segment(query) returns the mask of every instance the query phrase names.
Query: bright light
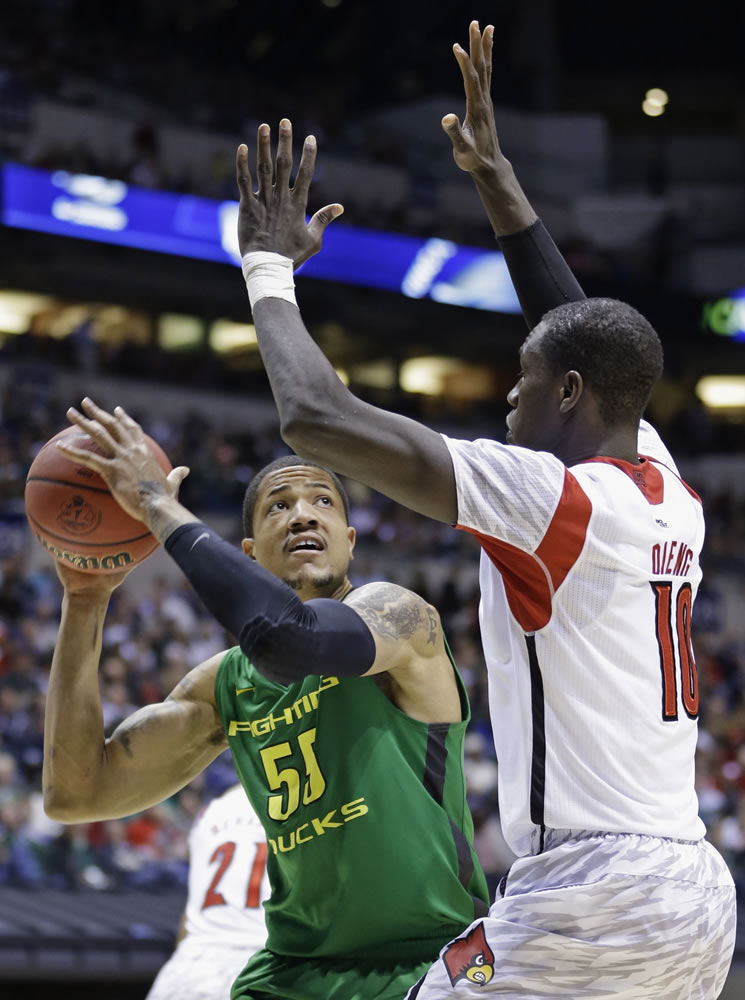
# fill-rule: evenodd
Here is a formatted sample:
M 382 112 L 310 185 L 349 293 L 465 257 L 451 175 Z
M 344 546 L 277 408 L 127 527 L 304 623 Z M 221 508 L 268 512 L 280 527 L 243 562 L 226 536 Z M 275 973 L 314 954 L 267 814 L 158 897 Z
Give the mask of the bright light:
M 669 102 L 669 97 L 666 91 L 661 88 L 650 88 L 645 95 L 646 101 L 653 105 L 663 107 Z
M 701 377 L 696 387 L 697 395 L 707 407 L 714 409 L 745 409 L 745 376 L 712 376 Z
M 374 361 L 356 364 L 352 369 L 352 375 L 355 383 L 372 388 L 386 390 L 395 388 L 396 382 L 396 369 L 394 363 L 386 359 L 382 359 Z
M 158 346 L 164 350 L 180 350 L 189 349 L 197 346 L 201 343 L 203 335 L 203 322 L 199 317 L 190 315 L 176 314 L 163 314 L 158 318 L 157 339 Z
M 7 291 L 0 291 L 0 331 L 9 334 L 23 334 L 29 331 L 33 316 L 52 305 L 54 300 L 47 296 L 21 292 Z
M 407 392 L 429 395 L 439 395 L 442 391 L 444 381 L 447 375 L 458 367 L 459 363 L 456 359 L 446 357 L 426 356 L 408 360 L 401 365 L 400 374 L 400 384 L 402 389 Z
M 247 348 L 257 348 L 258 344 L 254 325 L 238 323 L 225 319 L 218 319 L 212 323 L 209 331 L 208 340 L 210 347 L 217 353 L 229 353 Z
M 411 359 L 402 364 L 399 375 L 401 388 L 408 392 L 434 396 L 442 396 L 454 401 L 465 402 L 489 398 L 496 392 L 494 373 L 491 368 L 476 365 L 456 358 L 436 356 L 428 356 Z
M 652 117 L 657 117 L 663 114 L 665 110 L 664 105 L 660 105 L 646 100 L 642 104 L 642 109 L 645 115 Z

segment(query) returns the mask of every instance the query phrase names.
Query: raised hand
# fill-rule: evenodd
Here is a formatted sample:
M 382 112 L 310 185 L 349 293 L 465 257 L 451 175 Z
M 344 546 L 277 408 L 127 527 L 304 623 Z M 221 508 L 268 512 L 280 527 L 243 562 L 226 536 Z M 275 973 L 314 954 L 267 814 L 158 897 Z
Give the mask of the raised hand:
M 163 498 L 177 499 L 179 486 L 190 470 L 183 466 L 173 469 L 167 476 L 151 452 L 142 429 L 121 407 L 116 407 L 112 415 L 86 397 L 81 404 L 85 414 L 72 407 L 66 412 L 70 422 L 78 426 L 96 442 L 105 454 L 99 454 L 60 442 L 55 445 L 65 456 L 91 469 L 100 475 L 119 504 L 133 518 L 150 524 L 151 506 L 154 501 Z
M 462 170 L 474 174 L 493 171 L 505 161 L 498 142 L 492 101 L 490 94 L 494 27 L 489 24 L 482 33 L 477 21 L 472 21 L 469 27 L 469 54 L 457 42 L 452 48 L 462 73 L 466 97 L 466 114 L 462 126 L 457 115 L 449 114 L 443 117 L 441 125 L 452 141 L 455 162 Z
M 309 135 L 305 140 L 301 159 L 294 185 L 290 186 L 292 162 L 292 125 L 288 119 L 281 119 L 275 165 L 272 161 L 270 128 L 266 123 L 259 126 L 257 138 L 257 166 L 258 192 L 254 192 L 248 162 L 248 149 L 244 143 L 237 148 L 236 170 L 240 199 L 238 221 L 238 239 L 241 256 L 252 251 L 272 251 L 292 259 L 296 267 L 320 250 L 324 231 L 327 225 L 344 212 L 343 205 L 336 203 L 328 205 L 316 212 L 306 225 L 306 212 L 310 185 L 313 175 L 317 151 L 315 138 Z

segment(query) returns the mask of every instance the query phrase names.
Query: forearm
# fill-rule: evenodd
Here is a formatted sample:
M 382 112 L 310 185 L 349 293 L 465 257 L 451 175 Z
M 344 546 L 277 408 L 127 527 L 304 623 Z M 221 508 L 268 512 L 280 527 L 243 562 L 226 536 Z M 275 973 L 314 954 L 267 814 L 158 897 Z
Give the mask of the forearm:
M 527 199 L 508 161 L 504 160 L 496 169 L 471 174 L 506 261 L 528 327 L 532 329 L 549 310 L 565 303 L 582 299 L 586 296 L 568 265 Z
M 498 239 L 504 236 L 520 232 L 533 224 L 537 218 L 536 214 L 520 185 L 509 161 L 502 157 L 497 163 L 488 169 L 474 171 L 471 175 L 495 235 Z
M 357 612 L 337 600 L 317 599 L 304 603 L 288 585 L 202 524 L 185 525 L 171 534 L 165 548 L 177 563 L 209 610 L 226 629 L 237 637 L 242 650 L 260 672 L 272 680 L 288 684 L 318 672 L 320 664 L 332 663 L 338 676 L 359 676 L 371 669 L 376 655 L 375 644 L 369 629 Z
M 45 806 L 50 815 L 63 820 L 75 814 L 76 810 L 93 796 L 100 782 L 105 755 L 103 715 L 98 683 L 98 664 L 100 656 L 103 626 L 108 600 L 87 594 L 64 596 L 60 628 L 51 667 L 46 703 L 44 753 L 42 780 Z
M 307 331 L 296 307 L 279 299 L 266 297 L 259 300 L 253 310 L 260 347 L 281 417 L 281 433 L 287 444 L 299 455 L 366 484 L 413 510 L 446 523 L 454 523 L 457 517 L 455 481 L 449 453 L 441 435 L 408 417 L 376 407 L 357 398 L 342 383 Z
M 348 450 L 345 434 L 354 434 L 360 403 L 341 381 L 330 363 L 308 332 L 297 307 L 281 299 L 267 297 L 258 301 L 252 310 L 261 354 L 279 413 L 282 437 L 292 446 L 301 439 L 305 458 L 318 456 L 336 469 L 335 460 L 342 461 Z

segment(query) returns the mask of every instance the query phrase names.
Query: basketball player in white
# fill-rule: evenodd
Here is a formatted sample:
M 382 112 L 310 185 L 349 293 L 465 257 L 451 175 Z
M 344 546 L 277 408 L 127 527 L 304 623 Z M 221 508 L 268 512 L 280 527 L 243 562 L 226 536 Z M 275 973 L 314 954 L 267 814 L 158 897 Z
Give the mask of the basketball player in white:
M 196 820 L 189 834 L 189 874 L 187 899 L 179 941 L 174 953 L 157 975 L 145 1000 L 228 1000 L 232 984 L 251 956 L 265 945 L 266 935 L 263 904 L 270 894 L 266 870 L 267 844 L 264 831 L 240 785 L 236 784 L 208 804 Z
M 450 440 L 407 418 L 372 407 L 349 393 L 309 336 L 294 301 L 292 268 L 320 248 L 323 228 L 344 210 L 329 204 L 306 223 L 307 190 L 315 159 L 315 139 L 307 138 L 294 188 L 289 188 L 292 136 L 290 121 L 281 120 L 275 173 L 267 124 L 258 129 L 258 194 L 254 194 L 245 145 L 238 149 L 239 245 L 261 351 L 280 413 L 283 437 L 298 452 L 369 485 L 415 510 L 474 534 L 481 544 L 481 629 L 489 674 L 490 706 L 499 766 L 500 808 L 506 842 L 518 856 L 488 914 L 442 950 L 440 959 L 409 993 L 409 1000 L 488 996 L 644 1000 L 712 1000 L 722 989 L 734 947 L 735 899 L 732 878 L 718 853 L 705 841 L 693 784 L 699 686 L 691 644 L 691 609 L 699 582 L 704 525 L 700 500 L 682 481 L 659 435 L 640 418 L 663 365 L 660 341 L 649 323 L 629 306 L 606 299 L 587 299 L 534 213 L 498 144 L 489 90 L 493 28 L 470 27 L 470 54 L 455 46 L 466 89 L 467 114 L 462 126 L 454 114 L 442 119 L 460 167 L 471 173 L 509 265 L 531 332 L 521 349 L 519 378 L 509 395 L 508 444 Z

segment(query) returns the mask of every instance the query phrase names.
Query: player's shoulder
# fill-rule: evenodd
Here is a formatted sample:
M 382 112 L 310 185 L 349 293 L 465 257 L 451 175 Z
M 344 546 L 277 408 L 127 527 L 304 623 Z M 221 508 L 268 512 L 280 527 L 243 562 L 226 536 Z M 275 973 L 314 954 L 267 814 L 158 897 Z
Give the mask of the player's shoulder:
M 647 457 L 669 468 L 675 475 L 680 476 L 673 457 L 658 432 L 651 423 L 643 419 L 639 423 L 638 442 L 638 455 Z
M 357 610 L 361 607 L 372 605 L 377 606 L 397 604 L 413 607 L 431 607 L 423 597 L 415 592 L 398 584 L 386 581 L 373 581 L 355 588 L 344 598 L 344 602 Z
M 492 438 L 477 438 L 472 440 L 451 438 L 443 434 L 442 436 L 453 457 L 477 466 L 482 465 L 490 467 L 495 464 L 506 463 L 516 465 L 541 465 L 563 469 L 564 465 L 562 461 L 550 452 L 536 450 L 509 443 L 505 443 Z
M 393 641 L 409 640 L 426 636 L 433 640 L 437 632 L 442 632 L 438 611 L 420 595 L 400 585 L 384 581 L 375 581 L 354 589 L 345 597 L 345 602 L 357 612 L 376 636 Z

